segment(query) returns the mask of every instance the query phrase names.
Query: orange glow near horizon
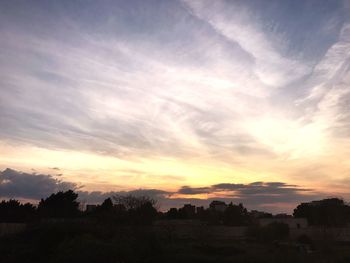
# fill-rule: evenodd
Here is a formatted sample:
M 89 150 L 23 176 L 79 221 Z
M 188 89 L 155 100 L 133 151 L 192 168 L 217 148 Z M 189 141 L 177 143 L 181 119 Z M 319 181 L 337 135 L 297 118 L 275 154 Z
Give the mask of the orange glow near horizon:
M 152 158 L 148 159 L 142 158 L 136 158 L 129 160 L 123 160 L 110 156 L 54 149 L 45 149 L 36 147 L 12 145 L 3 143 L 0 146 L 0 152 L 5 154 L 0 155 L 0 169 L 11 168 L 31 173 L 58 174 L 60 179 L 76 183 L 86 191 L 124 191 L 142 188 L 153 188 L 174 191 L 184 185 L 202 187 L 220 183 L 249 183 L 261 181 L 286 181 L 290 184 L 295 184 L 321 192 L 327 192 L 330 185 L 326 177 L 324 181 L 316 174 L 320 171 L 316 167 L 308 169 L 302 162 L 306 159 L 278 160 L 270 160 L 270 163 L 264 163 L 260 160 L 249 159 L 247 163 L 229 164 L 207 159 L 202 160 L 194 159 Z M 339 182 L 334 181 L 333 194 L 343 194 L 345 190 L 341 183 L 346 175 L 346 169 L 335 169 L 338 162 L 344 167 L 349 165 L 349 161 L 344 158 L 335 160 L 327 158 L 335 153 L 329 152 L 324 159 L 313 160 L 322 162 L 322 174 L 329 170 L 337 171 Z M 314 176 L 315 180 L 311 181 L 303 176 L 303 172 L 308 173 L 308 176 Z M 196 195 L 195 198 L 210 198 L 216 195 Z M 186 196 L 178 194 L 172 197 L 186 197 Z M 53 171 L 52 167 L 58 167 L 59 171 Z M 311 159 L 306 160 L 311 163 Z

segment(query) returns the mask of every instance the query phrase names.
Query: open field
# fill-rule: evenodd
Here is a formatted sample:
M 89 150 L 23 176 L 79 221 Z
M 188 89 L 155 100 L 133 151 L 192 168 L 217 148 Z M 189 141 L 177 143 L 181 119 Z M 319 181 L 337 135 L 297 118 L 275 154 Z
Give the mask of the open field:
M 0 238 L 0 262 L 86 262 L 209 262 L 296 262 L 332 262 L 336 263 L 349 262 L 350 258 L 350 243 L 323 240 L 313 241 L 311 245 L 307 245 L 291 240 L 264 242 L 246 238 L 229 237 L 217 235 L 218 227 L 208 227 L 206 231 L 198 229 L 192 229 L 192 236 L 186 236 L 166 235 L 158 229 L 150 226 L 125 226 L 99 225 L 87 223 L 61 223 L 30 225 L 24 232 L 14 235 L 10 235 Z

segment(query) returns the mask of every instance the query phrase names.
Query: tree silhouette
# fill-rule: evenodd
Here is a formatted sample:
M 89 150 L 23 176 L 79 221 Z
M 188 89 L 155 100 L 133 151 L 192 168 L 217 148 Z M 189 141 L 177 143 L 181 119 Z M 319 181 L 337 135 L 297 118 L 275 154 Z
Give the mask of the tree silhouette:
M 7 201 L 3 200 L 0 204 L 0 222 L 23 222 L 32 221 L 35 217 L 36 213 L 36 209 L 35 208 L 32 204 L 28 203 L 24 204 L 22 204 L 17 200 L 11 199 Z
M 147 203 L 149 203 L 154 207 L 156 206 L 157 202 L 156 200 L 148 196 L 143 196 L 125 195 L 114 195 L 113 197 L 113 201 L 114 199 L 116 205 L 120 205 L 124 206 L 126 210 L 135 209 L 136 209 Z
M 109 198 L 105 199 L 99 208 L 99 210 L 105 211 L 109 211 L 113 209 L 113 203 L 111 199 L 112 198 Z
M 129 222 L 136 224 L 151 224 L 156 217 L 158 213 L 155 207 L 157 201 L 151 197 L 145 196 L 139 196 L 127 195 L 125 196 L 121 195 L 117 195 L 112 197 L 115 202 L 115 206 L 120 208 L 121 211 L 123 207 L 126 210 L 129 218 Z
M 47 198 L 40 201 L 38 208 L 39 214 L 44 217 L 61 218 L 68 218 L 77 216 L 79 213 L 79 202 L 77 202 L 78 194 L 71 190 L 64 192 L 61 191 L 51 195 Z
M 308 203 L 303 203 L 297 206 L 293 213 L 294 217 L 299 217 L 299 218 L 303 217 L 307 219 L 310 225 L 336 226 L 342 226 L 346 225 L 350 218 L 350 208 L 342 199 L 334 198 L 328 198 L 330 199 L 325 199 Z
M 227 207 L 223 215 L 223 220 L 224 224 L 228 225 L 237 226 L 247 225 L 249 222 L 249 215 L 247 209 L 241 204 L 237 205 L 233 205 L 232 202 L 227 206 Z
M 119 223 L 123 221 L 125 217 L 125 215 L 118 210 L 116 206 L 115 207 L 111 199 L 111 198 L 106 198 L 101 205 L 99 205 L 91 212 L 88 215 L 97 220 L 101 223 L 109 223 L 107 224 Z

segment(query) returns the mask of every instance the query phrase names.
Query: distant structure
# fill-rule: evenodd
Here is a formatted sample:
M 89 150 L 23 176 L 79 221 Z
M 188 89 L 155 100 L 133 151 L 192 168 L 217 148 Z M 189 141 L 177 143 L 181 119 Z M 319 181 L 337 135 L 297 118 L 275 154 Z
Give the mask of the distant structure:
M 250 213 L 251 217 L 255 219 L 266 218 L 271 218 L 273 217 L 271 213 L 268 213 L 256 210 L 251 210 Z
M 189 204 L 185 204 L 181 209 L 180 207 L 180 212 L 184 213 L 185 215 L 185 216 L 189 217 L 193 217 L 195 215 L 196 211 L 196 207 L 193 205 Z
M 87 204 L 86 207 L 86 212 L 90 212 L 94 211 L 97 207 L 97 205 L 93 204 Z
M 308 223 L 306 218 L 302 218 L 284 217 L 275 217 L 273 218 L 264 218 L 258 219 L 258 222 L 260 226 L 266 226 L 272 223 L 282 223 L 286 224 L 292 229 L 297 229 L 306 228 L 308 227 Z
M 211 202 L 209 206 L 210 209 L 218 212 L 224 212 L 226 210 L 227 206 L 226 202 L 220 201 L 215 200 Z

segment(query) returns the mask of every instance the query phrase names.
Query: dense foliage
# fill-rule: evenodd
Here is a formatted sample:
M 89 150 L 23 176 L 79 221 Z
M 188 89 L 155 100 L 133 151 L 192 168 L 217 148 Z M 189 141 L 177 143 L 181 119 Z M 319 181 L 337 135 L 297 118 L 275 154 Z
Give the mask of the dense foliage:
M 0 222 L 14 222 L 18 223 L 23 222 L 30 222 L 34 220 L 36 216 L 36 209 L 33 205 L 29 203 L 23 204 L 16 200 L 11 199 L 7 201 L 2 201 L 0 204 Z
M 202 207 L 197 208 L 189 204 L 179 209 L 173 207 L 166 213 L 159 212 L 157 208 L 157 201 L 147 196 L 134 196 L 130 195 L 122 196 L 114 196 L 105 200 L 101 205 L 97 205 L 93 210 L 83 212 L 79 210 L 78 194 L 71 190 L 63 192 L 62 191 L 52 194 L 46 198 L 41 200 L 37 207 L 29 203 L 23 204 L 16 200 L 1 201 L 0 206 L 0 222 L 30 222 L 39 221 L 43 219 L 64 219 L 73 218 L 80 219 L 84 218 L 118 224 L 149 225 L 156 219 L 166 219 L 170 220 L 193 219 L 204 221 L 211 225 L 245 226 L 254 225 L 259 217 L 272 217 L 272 215 L 264 212 L 254 211 L 249 212 L 242 204 L 235 204 L 231 203 L 226 206 L 224 210 L 216 210 L 211 207 L 205 209 Z M 350 220 L 350 206 L 345 203 L 342 199 L 332 198 L 301 204 L 296 207 L 293 214 L 295 218 L 306 218 L 310 225 L 327 226 L 346 226 Z
M 297 206 L 293 213 L 294 217 L 301 218 L 307 218 L 310 225 L 333 226 L 345 226 L 350 220 L 350 206 L 345 203 L 342 199 L 334 198 L 329 198 L 331 199 L 326 199 L 318 201 L 315 201 L 307 203 L 303 203 Z

